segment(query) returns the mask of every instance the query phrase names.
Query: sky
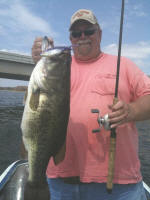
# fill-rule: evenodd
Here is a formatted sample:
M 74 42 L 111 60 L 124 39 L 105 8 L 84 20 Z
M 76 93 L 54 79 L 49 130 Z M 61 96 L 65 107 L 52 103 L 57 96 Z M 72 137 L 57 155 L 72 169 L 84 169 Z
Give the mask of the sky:
M 101 48 L 103 52 L 117 55 L 119 36 L 121 4 L 121 0 L 80 0 L 29 0 L 0 0 L 0 50 L 3 51 L 13 52 L 30 55 L 33 42 L 36 37 L 46 35 L 53 38 L 55 45 L 70 45 L 68 28 L 69 30 L 70 19 L 73 13 L 79 9 L 89 9 L 93 11 L 97 18 L 102 29 L 102 37 Z M 122 44 L 122 55 L 128 57 L 138 65 L 138 67 L 148 75 L 150 75 L 150 0 L 125 0 L 125 7 Z M 0 86 L 9 86 L 26 85 L 29 83 L 25 81 L 18 81 L 0 78 Z

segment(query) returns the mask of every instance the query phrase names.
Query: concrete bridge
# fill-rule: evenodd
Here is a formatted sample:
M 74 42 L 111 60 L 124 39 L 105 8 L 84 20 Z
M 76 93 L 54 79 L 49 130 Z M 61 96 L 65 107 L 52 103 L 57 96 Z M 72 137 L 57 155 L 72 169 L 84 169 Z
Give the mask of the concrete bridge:
M 0 51 L 0 78 L 4 78 L 18 80 L 23 80 L 28 81 L 29 79 L 33 69 L 35 65 L 31 57 L 32 56 L 18 54 L 16 53 L 12 53 L 8 52 Z
M 33 61 L 31 56 L 18 54 L 14 53 L 7 52 L 1 51 L 0 52 L 0 78 L 4 78 L 18 80 L 23 80 L 28 81 L 35 65 Z

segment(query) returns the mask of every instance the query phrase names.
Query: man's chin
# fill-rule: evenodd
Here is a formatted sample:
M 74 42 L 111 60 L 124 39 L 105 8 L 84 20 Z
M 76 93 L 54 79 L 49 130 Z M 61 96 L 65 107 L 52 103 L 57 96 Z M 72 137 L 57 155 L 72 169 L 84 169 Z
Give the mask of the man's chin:
M 76 54 L 76 58 L 80 60 L 84 60 L 84 61 L 89 59 L 90 55 L 89 53 L 83 52 L 81 54 L 80 52 L 77 56 Z
M 86 55 L 90 53 L 91 51 L 91 47 L 88 45 L 81 45 L 83 46 L 79 46 L 78 49 L 79 54 L 84 55 Z

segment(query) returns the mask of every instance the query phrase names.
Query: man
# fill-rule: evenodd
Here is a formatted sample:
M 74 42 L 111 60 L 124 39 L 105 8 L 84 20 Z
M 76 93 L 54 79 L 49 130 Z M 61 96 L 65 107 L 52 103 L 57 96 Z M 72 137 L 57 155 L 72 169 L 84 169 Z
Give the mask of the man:
M 115 88 L 115 84 L 117 60 L 116 56 L 109 55 L 102 52 L 100 46 L 102 31 L 94 14 L 90 10 L 80 9 L 72 17 L 70 27 L 70 40 L 73 46 L 74 57 L 72 55 L 71 78 L 71 88 L 70 117 L 68 125 L 66 154 L 64 161 L 56 166 L 51 158 L 47 170 L 48 183 L 50 188 L 51 200 L 86 200 L 146 200 L 142 184 L 142 179 L 140 171 L 140 163 L 138 157 L 138 135 L 134 123 L 135 121 L 144 120 L 150 118 L 150 79 L 144 73 L 140 71 L 134 63 L 123 57 L 121 58 L 119 92 L 119 101 L 114 105 L 112 105 Z M 114 186 L 112 194 L 107 194 L 106 188 L 106 184 L 108 172 L 109 145 L 110 137 L 110 131 L 106 130 L 103 127 L 99 133 L 92 133 L 92 130 L 99 128 L 96 114 L 90 113 L 93 108 L 99 109 L 102 116 L 108 113 L 111 128 L 116 128 L 117 138 L 114 182 Z M 42 38 L 37 38 L 33 44 L 32 53 L 33 60 L 36 62 L 40 59 L 41 45 Z M 52 45 L 54 40 L 49 39 Z

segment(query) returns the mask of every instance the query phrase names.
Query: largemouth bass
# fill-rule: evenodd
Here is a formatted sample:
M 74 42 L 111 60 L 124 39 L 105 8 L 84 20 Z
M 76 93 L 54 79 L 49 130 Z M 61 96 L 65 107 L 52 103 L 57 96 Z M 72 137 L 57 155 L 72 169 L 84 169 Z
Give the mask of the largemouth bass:
M 56 165 L 64 159 L 65 151 L 65 142 L 70 106 L 70 74 L 71 56 L 69 48 L 53 48 L 42 53 L 42 59 L 38 62 L 33 71 L 30 78 L 25 106 L 21 124 L 21 128 L 23 135 L 23 139 L 25 147 L 28 152 L 29 174 L 28 180 L 25 189 L 24 196 L 24 200 L 50 200 L 49 194 L 48 187 L 46 179 L 46 170 L 50 157 L 53 156 Z

